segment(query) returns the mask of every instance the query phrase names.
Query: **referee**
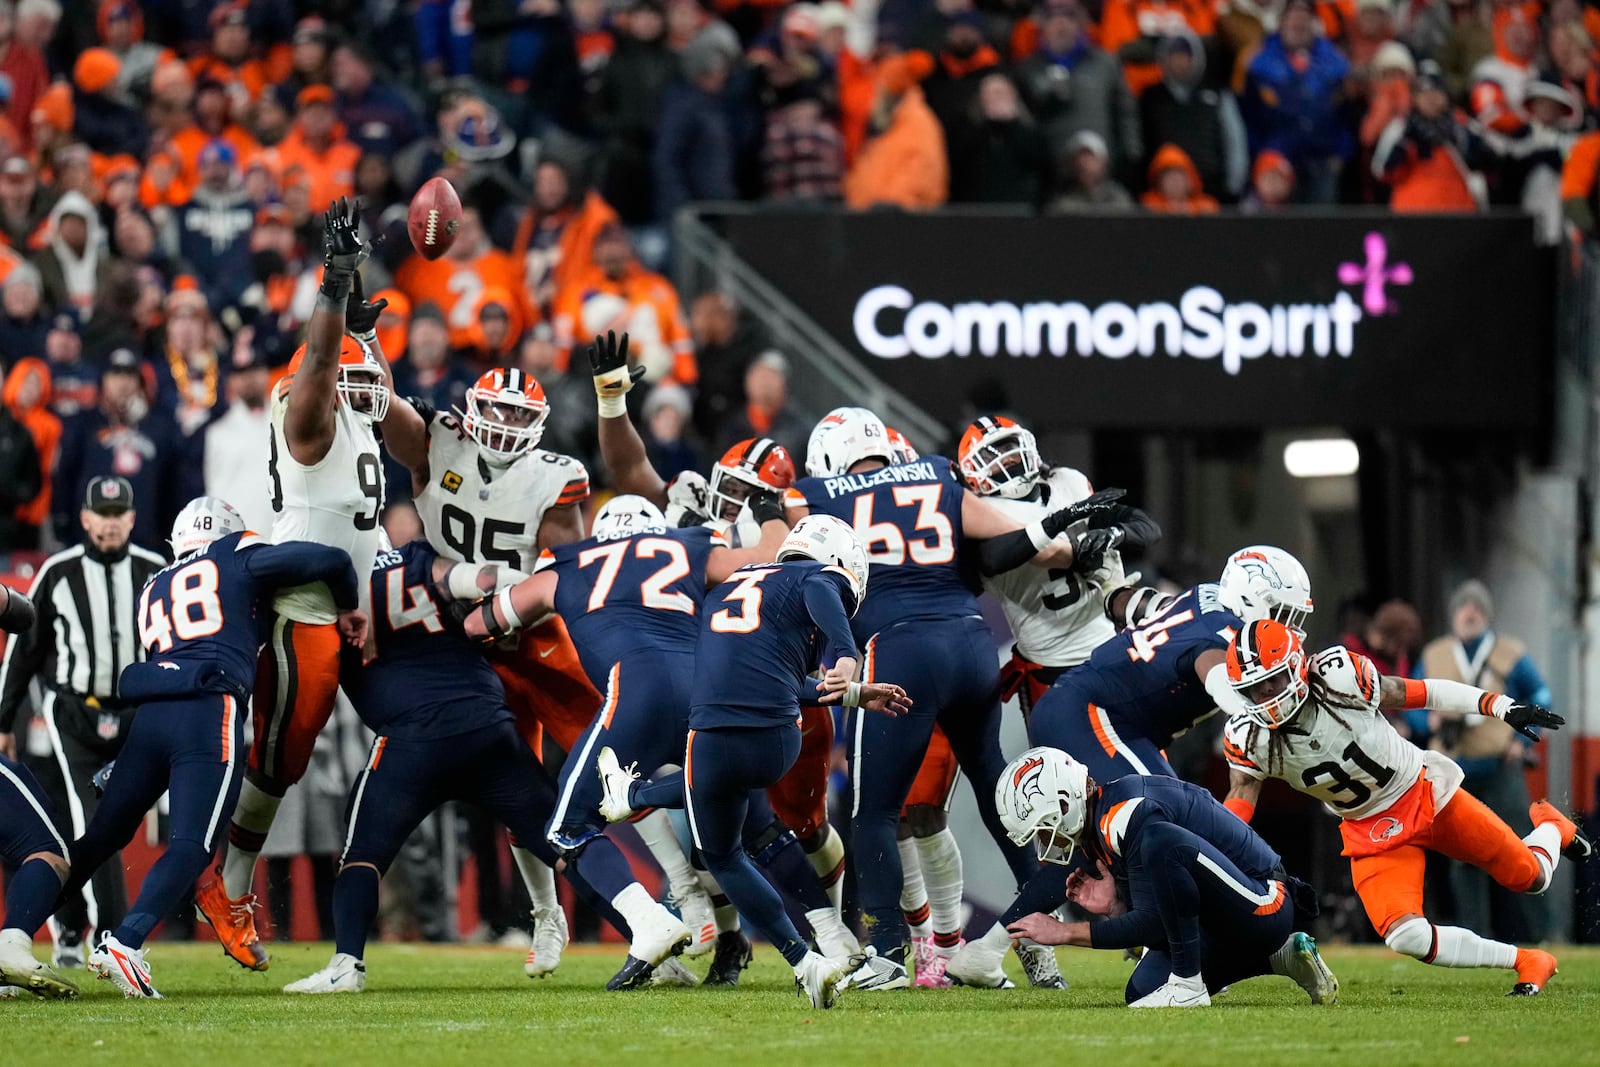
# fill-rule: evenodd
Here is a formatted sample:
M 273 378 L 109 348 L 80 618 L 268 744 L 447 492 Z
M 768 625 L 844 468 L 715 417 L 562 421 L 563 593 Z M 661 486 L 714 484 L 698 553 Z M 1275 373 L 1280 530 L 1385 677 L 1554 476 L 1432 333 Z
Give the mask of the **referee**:
M 60 832 L 70 840 L 82 836 L 98 804 L 93 775 L 118 756 L 135 710 L 118 699 L 117 681 L 124 666 L 143 657 L 136 616 L 138 598 L 147 580 L 166 564 L 160 556 L 129 543 L 135 520 L 131 486 L 125 478 L 104 475 L 90 480 L 80 518 L 86 542 L 48 558 L 39 570 L 28 593 L 39 615 L 35 627 L 8 642 L 0 669 L 0 753 L 15 754 L 14 731 L 33 682 L 38 681 L 41 714 L 50 739 L 50 757 L 34 763 L 57 812 L 67 814 Z M 66 903 L 53 921 L 57 966 L 82 966 L 84 931 L 115 928 L 128 908 L 120 853 L 99 869 L 81 896 Z

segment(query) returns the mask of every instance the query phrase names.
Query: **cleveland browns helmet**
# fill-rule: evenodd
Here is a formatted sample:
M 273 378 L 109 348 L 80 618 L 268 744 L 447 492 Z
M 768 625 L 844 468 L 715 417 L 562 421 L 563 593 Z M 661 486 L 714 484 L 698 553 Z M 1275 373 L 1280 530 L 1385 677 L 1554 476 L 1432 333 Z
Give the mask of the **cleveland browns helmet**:
M 736 522 L 743 515 L 746 501 L 752 491 L 763 488 L 781 491 L 790 487 L 795 479 L 795 468 L 787 449 L 769 438 L 752 438 L 738 442 L 727 451 L 716 464 L 708 484 L 711 518 L 723 522 Z
M 1249 623 L 1235 635 L 1227 650 L 1226 663 L 1230 686 L 1244 700 L 1246 713 L 1252 721 L 1269 729 L 1276 729 L 1293 719 L 1309 696 L 1309 660 L 1297 630 L 1271 618 Z
M 386 415 L 391 393 L 385 382 L 384 368 L 376 355 L 367 344 L 352 336 L 345 335 L 341 342 L 336 390 L 339 398 L 358 414 L 375 422 L 381 422 Z M 287 375 L 291 377 L 300 370 L 306 357 L 307 346 L 303 343 L 296 351 L 289 364 Z
M 485 372 L 465 393 L 465 411 L 461 415 L 463 429 L 470 435 L 491 463 L 508 464 L 534 449 L 541 438 L 549 408 L 542 387 L 533 376 L 517 368 L 496 368 Z
M 984 416 L 971 423 L 961 437 L 958 453 L 958 467 L 968 487 L 980 495 L 993 495 L 1013 499 L 1025 498 L 1031 494 L 1043 469 L 1034 434 L 1007 416 Z

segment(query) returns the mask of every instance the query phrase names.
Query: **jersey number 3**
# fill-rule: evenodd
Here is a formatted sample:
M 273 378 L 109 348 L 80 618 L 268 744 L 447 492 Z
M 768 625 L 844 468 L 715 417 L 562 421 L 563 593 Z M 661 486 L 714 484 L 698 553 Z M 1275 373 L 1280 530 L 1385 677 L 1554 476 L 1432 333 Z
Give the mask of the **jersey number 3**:
M 151 598 L 154 582 L 145 588 L 140 601 L 138 619 L 140 640 L 147 651 L 166 653 L 173 648 L 175 640 L 190 641 L 214 635 L 223 628 L 223 611 L 218 593 L 219 575 L 214 560 L 202 559 L 183 567 L 170 577 L 167 597 Z

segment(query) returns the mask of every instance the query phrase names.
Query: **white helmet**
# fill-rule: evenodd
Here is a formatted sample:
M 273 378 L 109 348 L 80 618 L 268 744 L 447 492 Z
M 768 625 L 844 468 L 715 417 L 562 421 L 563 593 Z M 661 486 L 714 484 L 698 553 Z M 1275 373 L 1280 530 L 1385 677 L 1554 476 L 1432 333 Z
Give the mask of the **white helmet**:
M 1222 605 L 1247 624 L 1264 619 L 1272 619 L 1297 630 L 1303 630 L 1304 622 L 1314 612 L 1309 579 L 1304 568 L 1294 556 L 1277 547 L 1258 545 L 1240 549 L 1230 556 L 1218 581 L 1218 598 Z
M 996 786 L 996 805 L 1009 839 L 1020 847 L 1032 841 L 1039 859 L 1048 862 L 1065 865 L 1070 859 L 1087 824 L 1088 792 L 1088 769 L 1061 749 L 1037 746 L 1024 752 L 1007 766 Z
M 840 568 L 852 577 L 857 609 L 864 598 L 868 580 L 868 555 L 855 530 L 841 519 L 826 514 L 809 514 L 797 522 L 778 549 L 776 559 L 780 562 L 799 557 L 808 558 L 824 564 Z
M 958 467 L 968 487 L 980 495 L 1019 499 L 1031 495 L 1043 469 L 1034 434 L 1007 416 L 984 416 L 973 421 L 963 433 L 958 446 Z
M 884 423 L 879 417 L 866 409 L 858 407 L 838 407 L 824 416 L 813 429 L 808 442 L 806 461 L 807 474 L 813 477 L 831 477 L 846 473 L 854 464 L 864 459 L 877 458 L 888 464 L 896 462 L 895 451 Z
M 223 499 L 210 496 L 200 496 L 187 503 L 175 519 L 169 540 L 175 559 L 200 551 L 213 542 L 233 533 L 243 532 L 248 528 L 241 514 Z
M 591 536 L 599 540 L 613 540 L 648 533 L 658 534 L 665 533 L 667 529 L 665 517 L 659 508 L 644 497 L 630 494 L 623 494 L 612 498 L 597 511 L 593 523 Z

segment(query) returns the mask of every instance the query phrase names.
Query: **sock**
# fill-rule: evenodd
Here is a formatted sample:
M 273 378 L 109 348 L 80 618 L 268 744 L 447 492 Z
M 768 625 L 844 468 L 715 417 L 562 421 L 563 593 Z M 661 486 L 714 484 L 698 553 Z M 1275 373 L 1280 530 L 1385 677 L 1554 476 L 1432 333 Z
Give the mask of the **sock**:
M 932 835 L 914 839 L 918 852 L 930 910 L 935 943 L 939 947 L 952 949 L 959 942 L 962 927 L 961 910 L 963 895 L 963 865 L 959 848 L 951 831 L 947 827 Z
M 912 937 L 925 939 L 932 936 L 930 904 L 921 867 L 919 851 L 913 838 L 898 841 L 903 873 L 900 906 Z
M 684 900 L 700 891 L 700 883 L 692 866 L 685 855 L 675 831 L 670 817 L 664 810 L 657 808 L 633 822 L 634 827 L 668 878 L 671 896 L 676 900 Z
M 996 923 L 991 929 L 975 942 L 991 953 L 1003 956 L 1010 949 L 1011 941 L 1009 933 L 1003 923 Z
M 859 943 L 836 910 L 829 906 L 806 912 L 805 917 L 813 931 L 818 951 L 827 958 L 843 961 L 859 953 L 860 949 Z
M 1434 930 L 1435 948 L 1432 958 L 1423 961 L 1437 966 L 1454 967 L 1494 967 L 1510 969 L 1515 967 L 1517 947 L 1484 938 L 1469 930 L 1457 927 L 1435 926 Z
M 635 781 L 630 788 L 629 805 L 635 812 L 654 807 L 680 809 L 685 806 L 685 786 L 683 773 L 679 771 L 666 775 L 661 778 L 647 781 Z
M 1542 823 L 1522 839 L 1538 863 L 1541 875 L 1525 892 L 1536 895 L 1541 894 L 1549 887 L 1561 856 L 1561 838 L 1559 826 L 1552 822 Z
M 33 858 L 22 864 L 8 881 L 5 899 L 5 929 L 18 929 L 31 938 L 51 914 L 62 887 L 62 881 L 53 867 L 42 858 Z
M 828 824 L 824 824 L 816 835 L 808 842 L 803 843 L 807 850 L 807 857 L 817 874 L 825 892 L 837 910 L 842 908 L 843 878 L 845 871 L 845 850 L 841 836 Z
M 1175 972 L 1170 973 L 1168 980 L 1169 984 L 1177 984 L 1195 990 L 1205 990 L 1205 985 L 1198 971 L 1194 975 L 1181 976 Z
M 238 801 L 232 817 L 229 834 L 229 848 L 222 865 L 224 887 L 229 897 L 237 899 L 250 893 L 256 863 L 283 797 L 268 793 L 246 777 L 242 784 Z
M 204 871 L 211 858 L 211 853 L 196 841 L 173 840 L 144 878 L 137 897 L 115 932 L 116 938 L 131 949 L 139 949 L 155 926 L 172 913 L 187 892 Z
M 655 909 L 661 907 L 639 883 L 632 882 L 611 898 L 611 903 L 634 930 L 639 929 L 653 918 Z
M 534 910 L 538 915 L 560 906 L 555 884 L 555 872 L 525 848 L 519 845 L 513 844 L 510 851 L 515 864 L 529 894 Z
M 359 960 L 364 957 L 364 949 L 368 935 L 378 911 L 380 877 L 375 868 L 365 864 L 358 864 L 343 869 L 339 874 L 334 888 L 333 901 L 336 952 L 350 955 Z

